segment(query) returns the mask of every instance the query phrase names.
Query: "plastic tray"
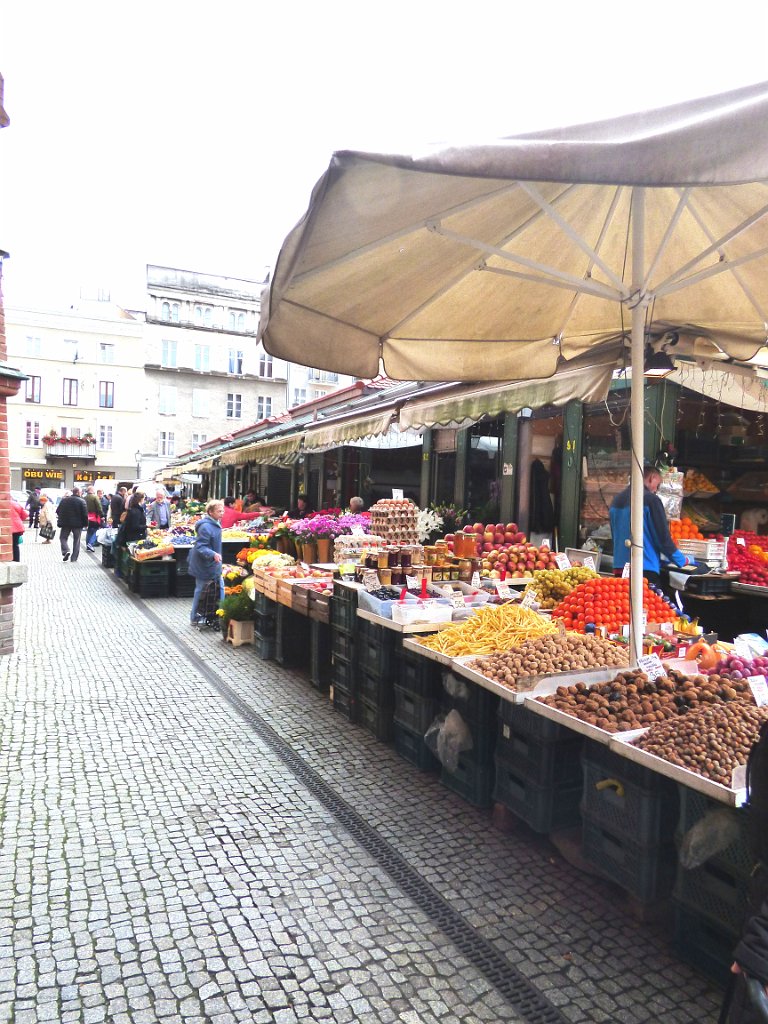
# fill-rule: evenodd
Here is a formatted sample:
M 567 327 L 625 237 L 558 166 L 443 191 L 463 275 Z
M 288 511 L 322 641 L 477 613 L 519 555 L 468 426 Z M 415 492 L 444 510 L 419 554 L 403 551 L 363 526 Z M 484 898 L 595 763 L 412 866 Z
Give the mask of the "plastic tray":
M 565 686 L 582 681 L 588 684 L 595 684 L 612 680 L 622 669 L 618 667 L 607 669 L 596 669 L 576 671 L 545 676 L 527 677 L 526 684 L 530 684 L 529 688 L 519 691 L 498 683 L 470 667 L 471 662 L 486 660 L 487 656 L 471 655 L 452 659 L 449 662 L 453 671 L 501 697 L 511 703 L 522 704 L 528 695 L 548 695 L 554 693 L 559 686 Z

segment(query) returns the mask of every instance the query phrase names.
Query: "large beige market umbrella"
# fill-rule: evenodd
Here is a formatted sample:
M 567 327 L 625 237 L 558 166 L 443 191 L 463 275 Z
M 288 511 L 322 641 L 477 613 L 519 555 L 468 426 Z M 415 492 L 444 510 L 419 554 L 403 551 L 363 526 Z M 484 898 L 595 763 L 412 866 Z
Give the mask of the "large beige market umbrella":
M 633 368 L 632 569 L 633 621 L 640 623 L 642 556 L 642 365 L 647 342 L 711 360 L 748 359 L 765 343 L 768 318 L 768 83 L 719 96 L 604 122 L 503 139 L 488 144 L 448 147 L 419 156 L 338 152 L 314 189 L 306 215 L 285 240 L 262 311 L 261 333 L 267 351 L 282 358 L 365 377 L 383 371 L 399 379 L 484 381 L 547 378 L 584 352 L 629 344 Z

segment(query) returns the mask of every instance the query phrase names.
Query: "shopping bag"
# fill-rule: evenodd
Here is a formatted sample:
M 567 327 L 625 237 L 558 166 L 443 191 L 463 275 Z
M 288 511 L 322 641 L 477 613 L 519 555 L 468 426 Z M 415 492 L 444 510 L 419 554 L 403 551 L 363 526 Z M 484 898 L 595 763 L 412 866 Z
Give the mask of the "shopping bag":
M 47 523 L 40 527 L 39 533 L 42 537 L 47 540 L 53 540 L 56 534 L 56 532 L 52 524 Z

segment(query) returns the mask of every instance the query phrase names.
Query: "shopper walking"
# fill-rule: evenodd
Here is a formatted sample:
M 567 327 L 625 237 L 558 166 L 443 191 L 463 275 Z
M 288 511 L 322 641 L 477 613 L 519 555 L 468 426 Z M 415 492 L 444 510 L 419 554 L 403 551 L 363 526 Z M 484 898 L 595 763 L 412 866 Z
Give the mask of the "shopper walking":
M 94 540 L 95 535 L 102 525 L 102 509 L 101 502 L 96 493 L 95 488 L 91 486 L 87 488 L 86 501 L 88 525 L 86 539 L 86 550 L 92 553 L 95 551 Z
M 222 553 L 221 520 L 224 513 L 224 505 L 222 501 L 215 500 L 208 503 L 205 516 L 197 523 L 195 544 L 189 556 L 188 568 L 190 573 L 195 579 L 195 587 L 189 621 L 195 626 L 200 620 L 198 610 L 203 591 L 210 582 L 218 579 L 220 588 L 219 592 L 221 601 L 224 595 L 223 581 L 221 573 Z
M 117 492 L 111 496 L 110 511 L 112 525 L 116 530 L 120 523 L 122 514 L 125 510 L 126 497 L 128 489 L 124 486 L 119 488 Z
M 51 544 L 55 535 L 56 521 L 56 514 L 55 509 L 49 500 L 46 495 L 41 495 L 41 502 L 39 512 L 39 526 L 40 534 L 44 539 L 44 544 Z
M 30 494 L 26 503 L 26 508 L 29 515 L 29 520 L 28 525 L 33 529 L 37 529 L 39 525 L 39 513 L 41 501 L 41 492 L 40 488 L 35 488 Z
M 77 561 L 79 556 L 82 530 L 88 527 L 87 509 L 85 500 L 81 496 L 80 488 L 75 487 L 70 495 L 63 498 L 57 509 L 57 517 L 60 534 L 60 544 L 63 560 L 67 562 L 70 558 L 73 563 Z M 69 542 L 70 534 L 72 538 L 72 549 L 70 553 Z

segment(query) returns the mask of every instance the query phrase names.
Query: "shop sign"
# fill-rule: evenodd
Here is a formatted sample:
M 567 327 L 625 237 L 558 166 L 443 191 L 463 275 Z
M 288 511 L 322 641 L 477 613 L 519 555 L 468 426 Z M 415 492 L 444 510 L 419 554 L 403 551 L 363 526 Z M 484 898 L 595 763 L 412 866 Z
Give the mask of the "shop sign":
M 52 469 L 41 467 L 22 467 L 22 474 L 24 478 L 30 479 L 53 480 L 63 481 L 64 477 L 63 470 Z
M 104 471 L 74 471 L 74 482 L 93 482 L 99 479 L 115 479 L 115 475 L 114 472 Z

